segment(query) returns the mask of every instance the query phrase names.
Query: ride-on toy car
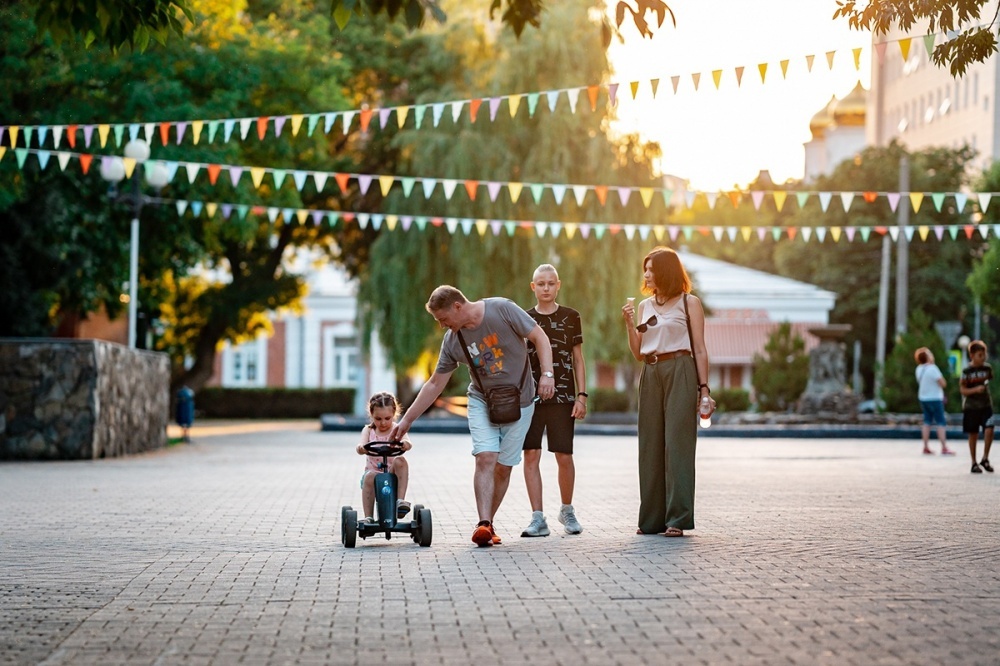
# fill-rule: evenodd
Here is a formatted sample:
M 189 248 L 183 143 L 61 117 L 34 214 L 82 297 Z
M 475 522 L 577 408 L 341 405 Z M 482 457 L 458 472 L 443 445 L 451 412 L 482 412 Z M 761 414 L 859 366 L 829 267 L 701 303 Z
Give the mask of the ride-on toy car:
M 398 476 L 389 471 L 389 458 L 401 455 L 403 451 L 401 442 L 372 442 L 364 445 L 367 455 L 382 458 L 378 465 L 379 472 L 375 476 L 374 482 L 376 511 L 374 522 L 358 521 L 356 511 L 350 506 L 342 506 L 341 524 L 343 545 L 348 548 L 355 548 L 357 535 L 363 539 L 378 534 L 383 534 L 387 540 L 391 539 L 393 533 L 409 534 L 415 542 L 424 547 L 430 546 L 432 538 L 432 518 L 430 509 L 417 504 L 412 507 L 412 521 L 397 522 L 396 512 Z

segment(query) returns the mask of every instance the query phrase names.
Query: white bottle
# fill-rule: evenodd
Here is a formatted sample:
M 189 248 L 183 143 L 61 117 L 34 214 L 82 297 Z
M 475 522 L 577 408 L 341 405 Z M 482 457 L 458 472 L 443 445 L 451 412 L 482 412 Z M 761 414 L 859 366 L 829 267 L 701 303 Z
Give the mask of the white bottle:
M 702 397 L 700 404 L 699 410 L 700 426 L 703 428 L 709 428 L 711 425 L 711 407 L 709 402 L 709 398 L 707 395 Z

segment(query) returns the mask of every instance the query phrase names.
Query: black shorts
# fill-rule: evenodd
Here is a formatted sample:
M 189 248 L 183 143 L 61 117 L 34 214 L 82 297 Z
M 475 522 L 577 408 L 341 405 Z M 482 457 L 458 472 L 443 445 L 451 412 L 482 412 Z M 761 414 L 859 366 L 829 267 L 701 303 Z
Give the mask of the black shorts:
M 541 442 L 543 433 L 547 433 L 548 451 L 556 453 L 573 454 L 573 447 L 575 420 L 572 415 L 573 403 L 555 403 L 543 404 L 536 405 L 532 421 L 524 441 L 523 450 L 534 450 L 541 449 Z
M 964 410 L 963 415 L 963 432 L 967 434 L 978 434 L 980 429 L 993 428 L 994 424 L 992 419 L 993 411 L 989 406 L 985 408 Z

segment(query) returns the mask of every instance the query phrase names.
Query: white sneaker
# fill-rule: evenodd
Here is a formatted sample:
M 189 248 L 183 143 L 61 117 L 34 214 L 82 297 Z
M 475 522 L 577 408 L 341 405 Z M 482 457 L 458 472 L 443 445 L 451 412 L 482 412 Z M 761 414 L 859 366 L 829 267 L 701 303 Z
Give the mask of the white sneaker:
M 559 522 L 564 525 L 565 531 L 569 534 L 580 534 L 583 530 L 575 515 L 574 509 L 572 505 L 562 505 L 558 517 Z
M 532 514 L 532 519 L 530 524 L 521 534 L 522 537 L 541 537 L 548 536 L 550 532 L 545 518 L 542 511 L 534 511 Z

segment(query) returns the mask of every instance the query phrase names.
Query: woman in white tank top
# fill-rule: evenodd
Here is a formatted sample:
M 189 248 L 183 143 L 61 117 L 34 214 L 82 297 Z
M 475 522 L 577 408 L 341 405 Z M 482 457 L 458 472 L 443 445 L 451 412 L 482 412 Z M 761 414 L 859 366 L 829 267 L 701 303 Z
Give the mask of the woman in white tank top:
M 675 251 L 665 247 L 656 247 L 643 259 L 643 292 L 651 295 L 636 307 L 630 299 L 622 309 L 627 328 L 629 348 L 635 358 L 643 363 L 639 387 L 638 425 L 640 502 L 637 533 L 680 537 L 684 530 L 694 529 L 695 456 L 699 402 L 706 396 L 712 412 L 716 408 L 708 385 L 709 359 L 704 339 L 704 310 L 700 300 L 690 294 L 691 282 Z

